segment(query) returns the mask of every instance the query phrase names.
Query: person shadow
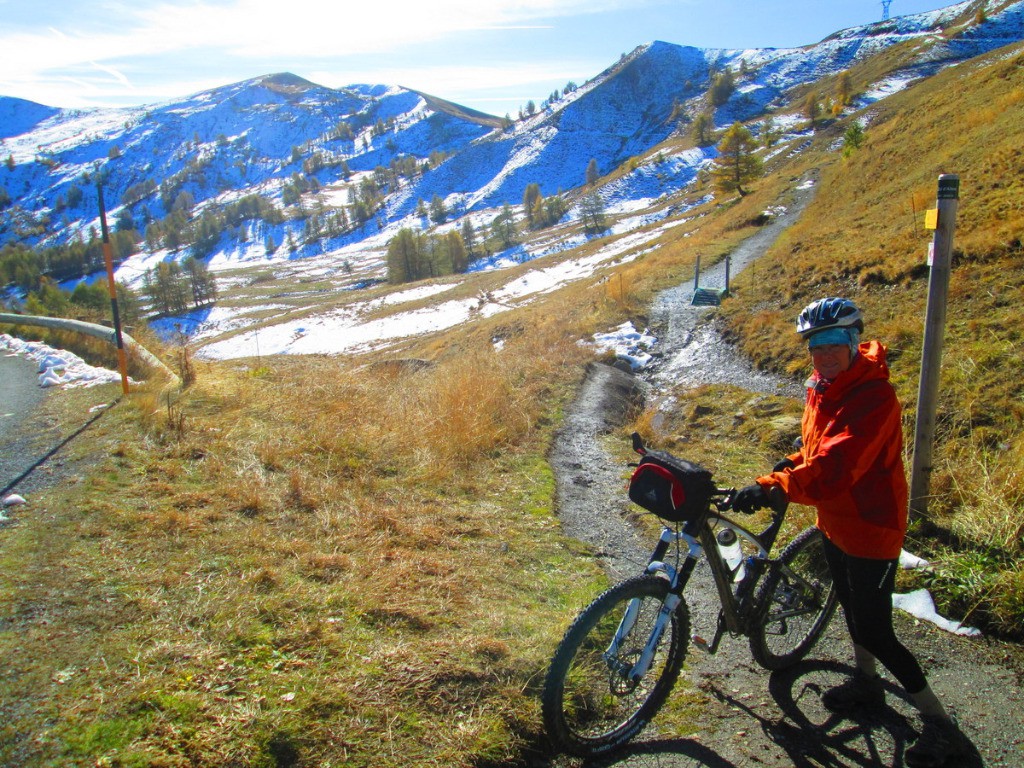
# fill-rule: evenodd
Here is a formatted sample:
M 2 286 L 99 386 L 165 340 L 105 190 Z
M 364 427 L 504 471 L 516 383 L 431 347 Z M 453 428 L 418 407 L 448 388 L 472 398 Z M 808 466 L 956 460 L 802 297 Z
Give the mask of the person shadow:
M 780 751 L 773 756 L 765 755 L 760 764 L 771 766 L 791 765 L 795 768 L 841 768 L 891 766 L 895 768 L 906 768 L 905 751 L 917 738 L 916 710 L 902 688 L 889 680 L 885 680 L 886 704 L 877 708 L 840 715 L 828 711 L 820 700 L 825 691 L 842 682 L 855 672 L 851 666 L 839 662 L 810 659 L 769 676 L 769 694 L 776 707 L 752 706 L 739 694 L 716 683 L 702 686 L 704 691 L 724 705 L 745 715 Z M 611 755 L 582 762 L 586 768 L 600 768 L 623 765 L 703 766 L 707 768 L 739 768 L 738 764 L 717 751 L 711 743 L 690 738 L 669 738 L 637 741 Z M 984 762 L 975 746 L 963 735 L 965 752 L 954 760 L 956 768 L 983 768 Z

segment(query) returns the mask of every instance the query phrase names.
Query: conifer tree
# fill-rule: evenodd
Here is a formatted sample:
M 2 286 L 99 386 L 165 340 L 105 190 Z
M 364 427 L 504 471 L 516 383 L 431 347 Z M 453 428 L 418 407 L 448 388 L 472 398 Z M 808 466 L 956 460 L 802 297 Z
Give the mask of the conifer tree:
M 436 224 L 441 224 L 446 221 L 448 214 L 444 201 L 439 195 L 435 194 L 432 199 L 430 205 L 430 219 Z
M 535 183 L 529 183 L 525 189 L 523 197 L 523 207 L 529 226 L 535 226 L 534 213 L 535 207 L 537 203 L 542 197 L 539 184 Z
M 757 144 L 748 130 L 737 121 L 727 130 L 717 148 L 719 155 L 715 160 L 711 175 L 716 191 L 720 193 L 738 192 L 741 196 L 748 194 L 743 186 L 762 175 L 762 162 L 754 153 Z
M 803 108 L 804 114 L 808 119 L 812 128 L 816 125 L 821 111 L 821 104 L 817 94 L 813 92 L 809 92 L 805 98 Z
M 710 103 L 715 107 L 721 106 L 725 104 L 735 90 L 735 82 L 732 74 L 729 70 L 725 70 L 715 76 L 708 93 Z
M 769 149 L 777 143 L 780 137 L 781 133 L 775 122 L 774 118 L 768 116 L 762 125 L 760 136 L 762 145 L 765 149 Z
M 598 180 L 600 176 L 600 172 L 596 158 L 591 158 L 587 166 L 585 176 L 587 186 L 593 186 Z
M 700 113 L 694 120 L 691 129 L 691 137 L 697 146 L 702 147 L 707 147 L 714 143 L 713 132 L 714 134 L 714 127 L 711 117 L 706 113 Z
M 864 139 L 864 133 L 863 128 L 860 123 L 855 121 L 847 129 L 844 134 L 843 149 L 842 153 L 844 157 L 848 157 L 862 146 Z
M 845 70 L 838 76 L 836 87 L 836 99 L 837 103 L 844 107 L 850 105 L 853 97 L 853 88 L 849 71 Z
M 556 194 L 544 199 L 544 209 L 546 221 L 548 226 L 554 225 L 559 222 L 566 212 L 566 203 L 560 194 Z
M 49 278 L 44 276 L 39 279 L 39 288 L 34 292 L 30 292 L 26 298 L 26 311 L 31 314 L 55 317 L 62 317 L 67 315 L 70 307 L 70 295 Z
M 197 307 L 212 303 L 216 298 L 217 294 L 216 283 L 205 262 L 191 257 L 185 260 L 183 266 L 191 288 L 193 304 Z
M 472 258 L 475 254 L 476 234 L 472 222 L 468 216 L 463 221 L 461 229 L 461 234 L 464 245 L 467 251 L 468 258 Z
M 178 314 L 188 309 L 190 289 L 188 278 L 184 273 L 180 264 L 175 261 L 162 261 L 155 268 L 146 272 L 143 277 L 143 291 L 151 303 L 152 308 L 162 314 Z
M 447 252 L 448 260 L 450 264 L 452 272 L 459 273 L 463 273 L 467 270 L 469 261 L 466 245 L 463 239 L 459 233 L 453 230 L 444 235 L 444 241 Z
M 142 319 L 143 315 L 140 297 L 130 288 L 121 282 L 115 282 L 115 289 L 121 318 L 127 324 L 138 324 Z
M 579 205 L 580 217 L 584 230 L 587 234 L 597 234 L 606 231 L 604 203 L 600 195 L 596 190 L 583 197 Z
M 100 313 L 107 309 L 109 305 L 108 291 L 102 283 L 98 281 L 90 285 L 84 282 L 79 283 L 71 293 L 70 300 L 72 304 L 95 313 Z
M 533 227 L 538 229 L 544 227 L 548 224 L 543 197 L 538 196 L 534 202 L 530 218 L 530 222 Z
M 419 279 L 420 243 L 416 233 L 410 229 L 403 227 L 389 243 L 386 258 L 388 274 L 388 281 L 392 284 L 399 284 Z
M 502 247 L 507 248 L 517 243 L 517 236 L 514 213 L 508 203 L 505 203 L 501 212 L 492 220 L 491 228 L 494 235 L 499 241 Z

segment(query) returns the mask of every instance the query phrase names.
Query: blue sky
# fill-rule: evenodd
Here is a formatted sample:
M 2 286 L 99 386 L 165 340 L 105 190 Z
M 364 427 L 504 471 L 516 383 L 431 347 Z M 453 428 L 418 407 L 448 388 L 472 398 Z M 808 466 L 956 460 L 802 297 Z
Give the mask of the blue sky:
M 840 29 L 880 20 L 884 9 L 880 0 L 356 0 L 129 0 L 0 0 L 0 93 L 58 107 L 129 106 L 154 103 L 265 74 L 288 71 L 330 88 L 370 82 L 410 87 L 496 115 L 515 114 L 529 99 L 538 103 L 570 81 L 582 83 L 639 45 L 656 40 L 705 48 L 787 48 L 813 43 Z M 950 0 L 891 0 L 891 16 L 913 14 L 955 4 Z

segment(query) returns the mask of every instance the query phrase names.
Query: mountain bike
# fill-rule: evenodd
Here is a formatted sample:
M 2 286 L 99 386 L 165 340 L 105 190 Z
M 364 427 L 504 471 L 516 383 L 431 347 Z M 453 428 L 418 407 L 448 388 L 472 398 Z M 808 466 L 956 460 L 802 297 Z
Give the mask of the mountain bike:
M 824 555 L 822 534 L 814 526 L 804 529 L 775 556 L 770 555 L 786 515 L 787 503 L 781 493 L 771 496 L 771 522 L 757 534 L 722 514 L 731 509 L 736 490 L 715 487 L 709 471 L 664 452 L 648 450 L 639 435 L 633 434 L 633 448 L 643 457 L 630 482 L 630 498 L 662 517 L 663 530 L 643 572 L 604 591 L 577 616 L 558 645 L 545 679 L 542 695 L 542 713 L 547 734 L 560 750 L 581 757 L 593 757 L 623 746 L 648 724 L 669 696 L 681 670 L 689 640 L 713 655 L 725 633 L 747 637 L 754 660 L 768 670 L 782 669 L 802 659 L 816 643 L 835 611 L 836 597 Z M 721 604 L 712 640 L 690 635 L 690 612 L 683 593 L 701 557 L 706 557 Z M 742 540 L 746 555 L 740 558 L 737 545 Z M 639 477 L 646 467 L 647 481 Z

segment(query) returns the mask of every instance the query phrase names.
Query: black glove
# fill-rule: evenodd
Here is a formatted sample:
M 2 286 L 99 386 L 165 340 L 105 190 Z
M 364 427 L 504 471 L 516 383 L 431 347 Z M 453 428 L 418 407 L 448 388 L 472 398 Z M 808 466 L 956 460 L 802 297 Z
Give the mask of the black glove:
M 789 457 L 785 457 L 774 465 L 772 471 L 775 472 L 781 472 L 787 469 L 792 469 L 796 466 L 794 462 Z
M 732 509 L 740 513 L 747 514 L 751 514 L 757 510 L 770 506 L 769 498 L 767 493 L 761 485 L 756 483 L 744 487 L 737 491 L 732 502 Z

